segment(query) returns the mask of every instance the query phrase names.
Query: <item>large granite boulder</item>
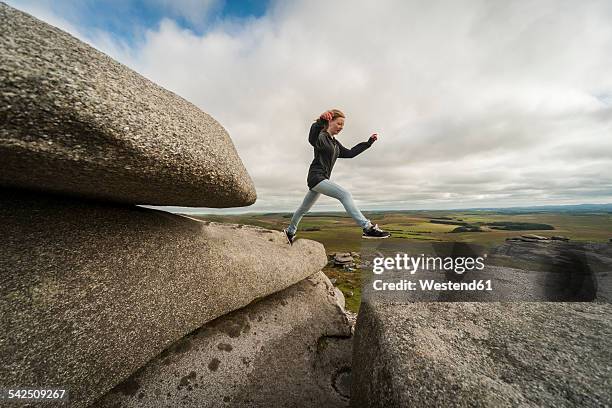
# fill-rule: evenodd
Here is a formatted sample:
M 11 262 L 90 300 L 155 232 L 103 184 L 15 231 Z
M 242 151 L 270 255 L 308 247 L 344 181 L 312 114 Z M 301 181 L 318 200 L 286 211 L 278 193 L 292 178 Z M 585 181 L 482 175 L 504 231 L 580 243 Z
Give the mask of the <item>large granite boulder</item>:
M 351 405 L 357 407 L 437 407 L 442 406 L 465 407 L 504 407 L 525 406 L 541 407 L 612 406 L 612 349 L 609 342 L 612 337 L 612 305 L 604 303 L 556 303 L 544 302 L 478 303 L 398 303 L 366 302 L 361 305 L 355 332 Z
M 207 322 L 296 283 L 317 272 L 326 264 L 326 255 L 322 244 L 303 239 L 288 246 L 282 233 L 257 227 L 208 223 L 160 211 L 118 204 L 81 201 L 59 196 L 47 196 L 3 189 L 0 201 L 1 248 L 0 267 L 0 311 L 2 330 L 0 334 L 0 383 L 4 386 L 42 386 L 63 385 L 69 389 L 72 406 L 85 406 L 123 380 L 171 344 Z
M 226 130 L 213 118 L 179 96 L 153 83 L 125 66 L 61 30 L 6 5 L 0 2 L 0 124 L 0 156 L 2 163 L 0 185 L 27 188 L 113 201 L 138 204 L 219 207 L 248 206 L 256 201 L 255 188 Z
M 90 407 L 167 407 L 171 406 L 192 407 L 337 407 L 348 406 L 351 354 L 351 334 L 347 318 L 334 295 L 333 287 L 325 275 L 320 272 L 311 277 L 245 308 L 222 317 L 201 327 L 175 343 Z

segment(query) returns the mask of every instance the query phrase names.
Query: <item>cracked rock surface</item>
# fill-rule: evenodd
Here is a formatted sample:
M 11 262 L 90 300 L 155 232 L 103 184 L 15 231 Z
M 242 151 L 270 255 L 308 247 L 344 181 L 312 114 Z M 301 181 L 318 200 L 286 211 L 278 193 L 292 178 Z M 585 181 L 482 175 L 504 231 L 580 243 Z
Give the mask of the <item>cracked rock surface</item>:
M 95 403 L 91 407 L 162 407 L 173 406 L 196 407 L 348 407 L 350 386 L 351 342 L 350 327 L 329 279 L 320 272 L 286 289 L 239 310 L 219 318 L 199 328 L 175 343 Z

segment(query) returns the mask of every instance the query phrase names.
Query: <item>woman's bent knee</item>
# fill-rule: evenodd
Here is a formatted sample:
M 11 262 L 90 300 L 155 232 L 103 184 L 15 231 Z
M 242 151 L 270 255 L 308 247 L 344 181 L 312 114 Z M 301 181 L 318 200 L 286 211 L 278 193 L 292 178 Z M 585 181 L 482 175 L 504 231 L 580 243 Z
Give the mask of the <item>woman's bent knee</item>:
M 338 198 L 342 201 L 352 201 L 352 195 L 349 191 L 345 190 L 340 190 L 339 196 Z

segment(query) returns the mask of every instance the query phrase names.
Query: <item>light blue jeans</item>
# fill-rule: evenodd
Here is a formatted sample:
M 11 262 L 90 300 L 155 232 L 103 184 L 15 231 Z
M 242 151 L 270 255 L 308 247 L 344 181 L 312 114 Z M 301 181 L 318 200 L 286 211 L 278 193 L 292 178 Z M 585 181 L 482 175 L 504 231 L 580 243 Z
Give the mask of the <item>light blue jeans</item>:
M 297 227 L 302 218 L 310 209 L 322 193 L 323 194 L 338 199 L 342 204 L 347 212 L 356 222 L 361 228 L 365 228 L 371 226 L 370 222 L 360 211 L 355 204 L 350 192 L 337 184 L 327 179 L 324 179 L 311 189 L 307 193 L 302 203 L 293 215 L 290 225 L 287 229 L 290 234 L 296 234 Z

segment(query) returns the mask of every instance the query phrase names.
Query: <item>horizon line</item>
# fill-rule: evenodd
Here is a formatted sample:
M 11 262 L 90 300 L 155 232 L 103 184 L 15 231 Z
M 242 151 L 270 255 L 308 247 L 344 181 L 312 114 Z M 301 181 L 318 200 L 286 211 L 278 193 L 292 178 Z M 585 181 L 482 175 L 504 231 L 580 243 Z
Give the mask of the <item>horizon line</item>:
M 551 208 L 576 207 L 599 207 L 612 206 L 612 203 L 583 203 L 579 204 L 553 204 L 545 205 L 523 206 L 497 207 L 468 207 L 444 209 L 388 209 L 365 209 L 360 211 L 365 212 L 382 212 L 405 211 L 412 211 L 416 212 L 431 211 L 441 212 L 448 211 L 482 211 L 522 209 L 524 210 L 531 209 L 533 210 Z M 188 210 L 191 207 L 183 207 L 187 210 L 179 210 L 177 206 L 177 213 L 216 215 L 252 214 L 276 214 L 293 213 L 294 211 L 265 210 L 257 211 L 244 211 L 228 212 L 224 214 L 208 212 L 208 208 L 202 211 L 194 210 Z M 347 211 L 341 210 L 317 210 L 310 211 L 306 214 L 319 213 L 344 213 Z M 146 207 L 152 207 L 156 209 L 161 209 L 164 207 L 154 206 L 143 206 Z M 225 210 L 222 208 L 212 210 L 220 211 Z

